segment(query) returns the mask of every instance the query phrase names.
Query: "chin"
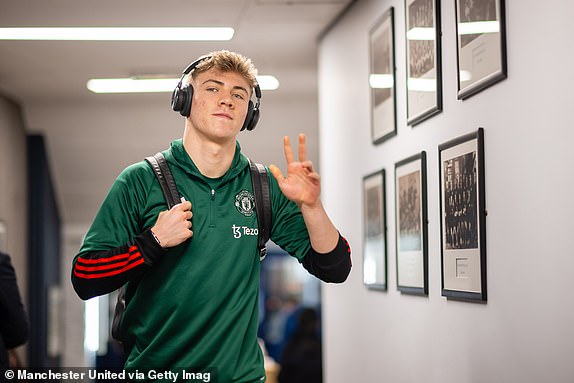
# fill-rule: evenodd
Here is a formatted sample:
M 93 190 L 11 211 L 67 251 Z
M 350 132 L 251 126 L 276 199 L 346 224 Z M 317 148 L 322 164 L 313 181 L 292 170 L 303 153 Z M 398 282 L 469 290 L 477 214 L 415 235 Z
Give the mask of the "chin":
M 234 141 L 239 133 L 239 130 L 228 130 L 224 131 L 217 131 L 212 133 L 211 136 L 213 140 L 223 143 L 232 140 Z

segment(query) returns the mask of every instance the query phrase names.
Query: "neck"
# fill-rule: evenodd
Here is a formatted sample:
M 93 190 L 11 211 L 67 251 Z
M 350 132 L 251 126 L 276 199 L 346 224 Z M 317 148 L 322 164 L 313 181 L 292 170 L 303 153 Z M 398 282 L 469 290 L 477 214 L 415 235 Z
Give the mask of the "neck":
M 219 142 L 210 140 L 198 133 L 196 129 L 186 126 L 183 139 L 183 145 L 187 153 L 199 170 L 201 174 L 209 178 L 218 178 L 224 175 L 231 166 L 235 153 L 236 145 L 235 140 L 227 140 Z

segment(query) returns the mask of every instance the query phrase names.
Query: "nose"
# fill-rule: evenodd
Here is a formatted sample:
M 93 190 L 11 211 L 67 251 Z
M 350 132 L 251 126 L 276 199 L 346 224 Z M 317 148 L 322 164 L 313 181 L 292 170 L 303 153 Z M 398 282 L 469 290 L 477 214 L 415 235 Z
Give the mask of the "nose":
M 220 105 L 225 105 L 231 108 L 232 107 L 234 106 L 233 102 L 231 97 L 227 96 L 223 96 L 219 101 Z

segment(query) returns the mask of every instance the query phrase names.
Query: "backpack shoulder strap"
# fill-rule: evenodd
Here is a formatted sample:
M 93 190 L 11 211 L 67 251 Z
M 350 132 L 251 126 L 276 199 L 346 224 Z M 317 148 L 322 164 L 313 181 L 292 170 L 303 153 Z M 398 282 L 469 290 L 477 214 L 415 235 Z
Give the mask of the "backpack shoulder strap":
M 264 166 L 249 160 L 252 183 L 255 199 L 255 203 L 258 225 L 258 247 L 260 254 L 260 262 L 266 257 L 266 243 L 269 239 L 272 225 L 272 218 L 270 194 L 269 176 Z
M 180 202 L 179 194 L 172 174 L 165 158 L 160 151 L 153 156 L 146 157 L 145 159 L 149 164 L 151 166 L 160 185 L 169 209 L 171 208 Z M 113 338 L 121 342 L 123 341 L 120 326 L 126 306 L 126 284 L 119 289 L 116 303 L 111 332 Z
M 153 170 L 160 185 L 169 209 L 181 202 L 177 188 L 172 174 L 165 158 L 160 151 L 153 156 L 146 157 L 145 160 L 149 163 Z

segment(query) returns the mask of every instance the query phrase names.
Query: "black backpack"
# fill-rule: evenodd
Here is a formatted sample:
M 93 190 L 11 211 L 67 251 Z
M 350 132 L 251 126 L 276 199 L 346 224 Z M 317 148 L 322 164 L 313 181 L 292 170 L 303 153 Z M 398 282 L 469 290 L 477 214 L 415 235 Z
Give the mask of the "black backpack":
M 249 160 L 252 184 L 255 198 L 255 205 L 258 224 L 258 245 L 260 261 L 264 259 L 266 255 L 266 243 L 270 236 L 272 221 L 269 180 L 269 176 L 266 171 L 264 166 Z M 160 185 L 169 209 L 181 202 L 179 193 L 176 186 L 174 179 L 166 160 L 162 153 L 158 152 L 154 156 L 146 157 L 146 160 L 152 168 Z M 121 342 L 120 326 L 126 306 L 125 297 L 126 289 L 125 284 L 119 291 L 112 323 L 112 337 Z

